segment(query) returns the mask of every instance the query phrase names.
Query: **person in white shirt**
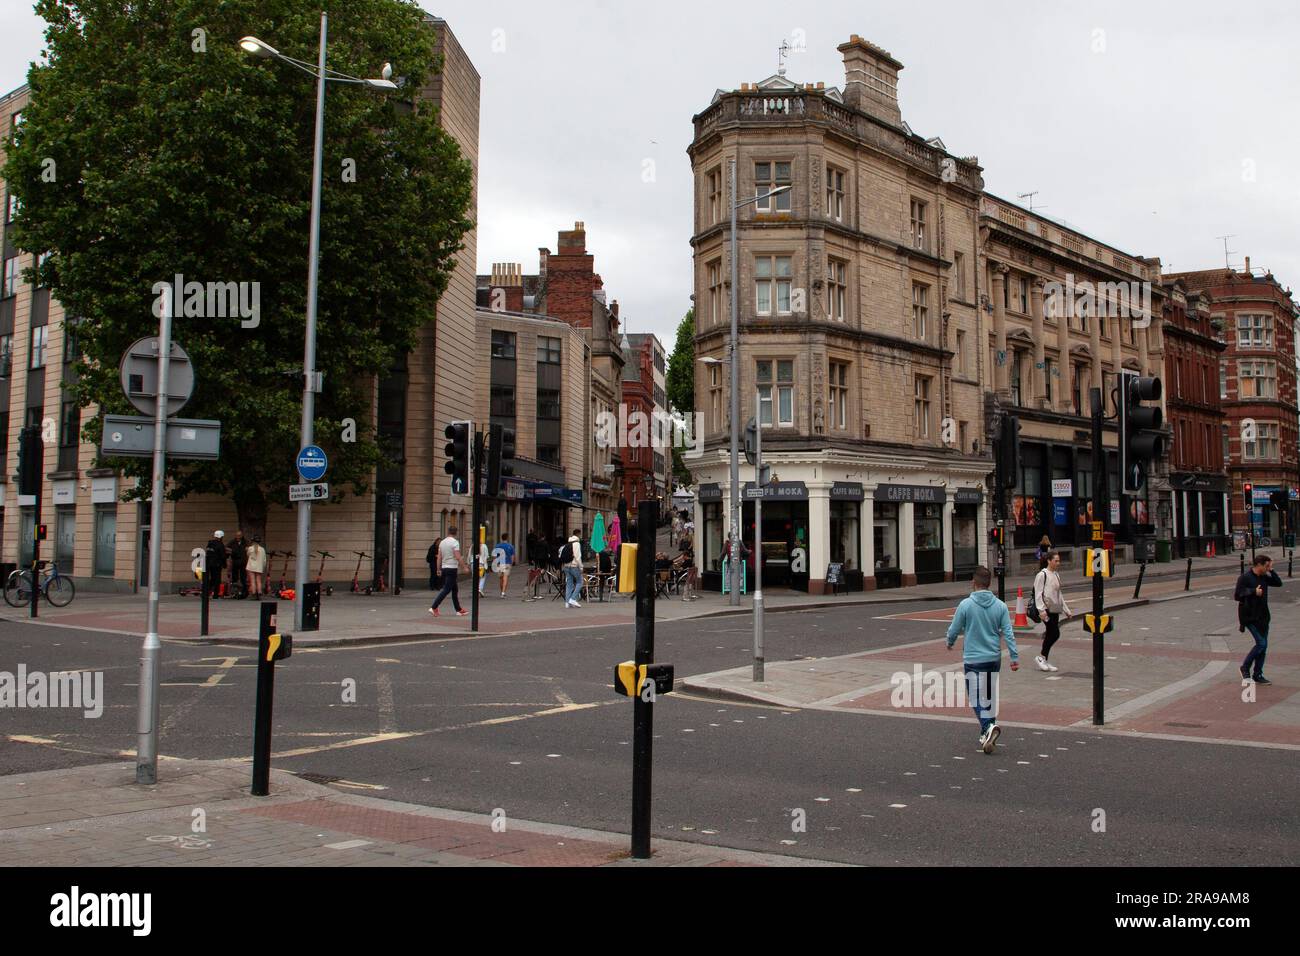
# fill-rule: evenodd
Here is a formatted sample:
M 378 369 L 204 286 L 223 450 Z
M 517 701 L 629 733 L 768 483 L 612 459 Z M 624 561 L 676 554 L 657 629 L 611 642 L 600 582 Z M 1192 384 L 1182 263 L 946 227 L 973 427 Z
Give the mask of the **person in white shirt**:
M 488 571 L 490 568 L 490 557 L 488 548 L 485 541 L 480 543 L 479 556 L 479 572 L 478 589 L 480 596 L 485 596 L 485 589 Z
M 561 547 L 558 555 L 566 581 L 565 603 L 567 607 L 580 608 L 581 606 L 577 599 L 581 594 L 583 569 L 583 559 L 580 532 L 575 529 L 565 545 Z
M 439 564 L 442 570 L 443 584 L 430 609 L 430 613 L 435 617 L 439 616 L 439 605 L 449 593 L 457 615 L 464 616 L 470 613 L 459 605 L 457 576 L 459 570 L 465 568 L 465 563 L 462 557 L 459 543 L 455 536 L 457 529 L 451 526 L 447 536 L 439 543 Z
M 1061 558 L 1058 551 L 1048 551 L 1046 566 L 1039 571 L 1034 583 L 1034 603 L 1046 627 L 1041 653 L 1034 660 L 1041 671 L 1052 672 L 1060 669 L 1051 664 L 1048 659 L 1052 648 L 1060 636 L 1060 616 L 1071 617 L 1072 613 L 1062 594 L 1059 573 Z

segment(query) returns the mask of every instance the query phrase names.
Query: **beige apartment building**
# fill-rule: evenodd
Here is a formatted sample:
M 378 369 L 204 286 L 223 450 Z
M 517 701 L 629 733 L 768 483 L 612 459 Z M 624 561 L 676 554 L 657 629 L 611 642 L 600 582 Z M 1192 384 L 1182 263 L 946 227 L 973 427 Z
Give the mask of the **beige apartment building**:
M 844 89 L 792 82 L 781 72 L 758 83 L 718 93 L 697 117 L 689 153 L 696 183 L 694 249 L 697 358 L 721 360 L 696 367 L 696 408 L 705 414 L 704 456 L 689 465 L 698 484 L 696 554 L 706 587 L 719 587 L 722 547 L 733 521 L 729 513 L 730 171 L 734 164 L 739 201 L 788 185 L 791 191 L 742 207 L 738 214 L 741 425 L 753 415 L 762 422 L 764 457 L 775 473 L 763 503 L 764 583 L 822 592 L 832 563 L 850 588 L 896 587 L 968 576 L 985 558 L 987 476 L 991 469 L 983 428 L 983 390 L 989 351 L 978 346 L 985 328 L 978 306 L 981 169 L 976 159 L 953 156 L 939 139 L 915 135 L 902 119 L 897 94 L 900 64 L 888 52 L 856 36 L 840 46 L 845 68 Z M 753 504 L 743 504 L 742 532 L 753 547 Z M 742 484 L 753 480 L 753 468 L 742 464 Z
M 99 413 L 96 407 L 80 409 L 65 400 L 61 385 L 72 373 L 76 337 L 70 342 L 62 310 L 46 289 L 34 288 L 19 277 L 33 257 L 15 252 L 9 234 L 15 206 L 6 187 L 3 251 L 4 284 L 0 298 L 0 340 L 5 376 L 0 379 L 0 429 L 6 436 L 6 466 L 0 479 L 0 520 L 3 530 L 3 562 L 13 563 L 30 553 L 32 503 L 17 498 L 15 481 L 17 437 L 23 424 L 51 420 L 59 441 L 46 448 L 42 519 L 52 531 L 42 555 L 53 555 L 83 588 L 129 590 L 146 584 L 149 504 L 122 501 L 129 482 L 110 469 L 94 469 L 95 447 L 78 442 L 80 421 Z M 473 418 L 474 390 L 465 386 L 477 364 L 478 346 L 475 307 L 476 231 L 467 233 L 448 286 L 414 351 L 389 374 L 374 383 L 372 412 L 381 435 L 400 438 L 401 456 L 395 467 L 376 474 L 371 493 L 312 508 L 312 573 L 323 549 L 336 557 L 325 565 L 324 580 L 342 584 L 351 579 L 358 550 L 369 554 L 361 570 L 363 581 L 377 575 L 389 556 L 389 515 L 396 512 L 398 554 L 386 577 L 416 583 L 428 579 L 424 558 L 429 544 L 454 520 L 464 525 L 469 499 L 453 498 L 443 466 L 443 429 L 449 420 Z M 446 22 L 428 15 L 424 22 L 435 31 L 444 69 L 417 98 L 439 108 L 439 120 L 471 163 L 477 193 L 480 76 Z M 232 534 L 237 524 L 233 503 L 217 496 L 196 496 L 164 505 L 163 582 L 170 585 L 192 582 L 190 550 L 204 545 L 216 528 Z M 267 521 L 266 548 L 283 552 L 295 546 L 296 518 L 294 511 L 272 506 Z M 6 135 L 17 125 L 30 91 L 24 87 L 0 98 L 0 122 Z M 282 558 L 271 564 L 272 578 L 278 580 Z

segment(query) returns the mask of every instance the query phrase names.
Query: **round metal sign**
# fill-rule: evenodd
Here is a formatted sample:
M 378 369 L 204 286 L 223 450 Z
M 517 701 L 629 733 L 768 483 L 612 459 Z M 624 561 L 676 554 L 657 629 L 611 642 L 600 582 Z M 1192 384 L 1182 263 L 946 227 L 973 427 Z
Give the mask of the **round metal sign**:
M 120 378 L 124 393 L 133 406 L 142 413 L 151 417 L 155 417 L 158 395 L 159 351 L 160 343 L 158 335 L 139 339 L 126 350 L 120 363 Z M 183 348 L 172 340 L 168 376 L 167 417 L 175 416 L 187 404 L 193 393 L 195 378 L 192 362 Z

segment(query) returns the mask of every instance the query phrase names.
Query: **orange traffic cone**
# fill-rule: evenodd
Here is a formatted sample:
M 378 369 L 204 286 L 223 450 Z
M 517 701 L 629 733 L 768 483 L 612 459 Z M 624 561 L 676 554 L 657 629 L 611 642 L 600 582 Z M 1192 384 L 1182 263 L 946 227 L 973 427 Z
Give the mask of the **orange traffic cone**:
M 1019 629 L 1030 629 L 1031 627 L 1027 617 L 1025 600 L 1022 586 L 1018 591 L 1016 612 L 1013 623 L 1013 627 Z
M 1210 544 L 1210 557 L 1217 557 L 1217 543 L 1212 541 Z

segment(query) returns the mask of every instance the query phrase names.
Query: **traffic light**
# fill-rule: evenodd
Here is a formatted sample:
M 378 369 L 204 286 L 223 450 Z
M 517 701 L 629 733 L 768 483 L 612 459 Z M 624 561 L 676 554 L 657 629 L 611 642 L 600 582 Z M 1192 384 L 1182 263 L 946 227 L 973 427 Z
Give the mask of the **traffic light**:
M 1019 442 L 1020 424 L 1017 416 L 1004 414 L 1001 420 L 1001 432 L 998 447 L 998 462 L 1002 483 L 1005 488 L 1014 488 L 1018 484 L 1020 463 L 1020 451 Z
M 1253 484 L 1249 482 L 1245 482 L 1243 486 L 1243 499 L 1245 509 L 1248 513 L 1252 511 L 1254 506 L 1253 491 Z
M 1289 501 L 1289 493 L 1285 490 L 1276 490 L 1270 493 L 1270 505 L 1273 510 L 1279 512 L 1287 512 Z
M 36 526 L 35 535 L 35 541 L 43 541 L 47 540 L 48 528 L 47 524 L 41 523 Z
M 19 495 L 35 496 L 40 494 L 43 467 L 44 451 L 40 427 L 36 425 L 28 425 L 21 429 L 19 439 L 18 471 L 19 485 Z
M 454 421 L 445 428 L 445 436 L 448 440 L 444 449 L 447 460 L 444 466 L 445 472 L 451 476 L 451 491 L 452 495 L 471 496 L 472 454 L 471 438 L 473 423 L 469 421 Z
M 1144 405 L 1143 402 L 1159 402 L 1163 393 L 1160 378 L 1124 374 L 1118 392 L 1119 404 L 1119 446 L 1122 492 L 1126 494 L 1139 494 L 1145 485 L 1150 463 L 1162 456 L 1164 439 L 1159 430 L 1162 424 L 1162 411 L 1158 405 Z
M 745 426 L 743 447 L 744 456 L 748 464 L 752 465 L 756 464 L 758 443 L 757 427 L 756 418 L 750 418 Z
M 486 495 L 491 498 L 499 496 L 502 458 L 503 426 L 498 423 L 490 423 L 489 428 L 486 468 Z

